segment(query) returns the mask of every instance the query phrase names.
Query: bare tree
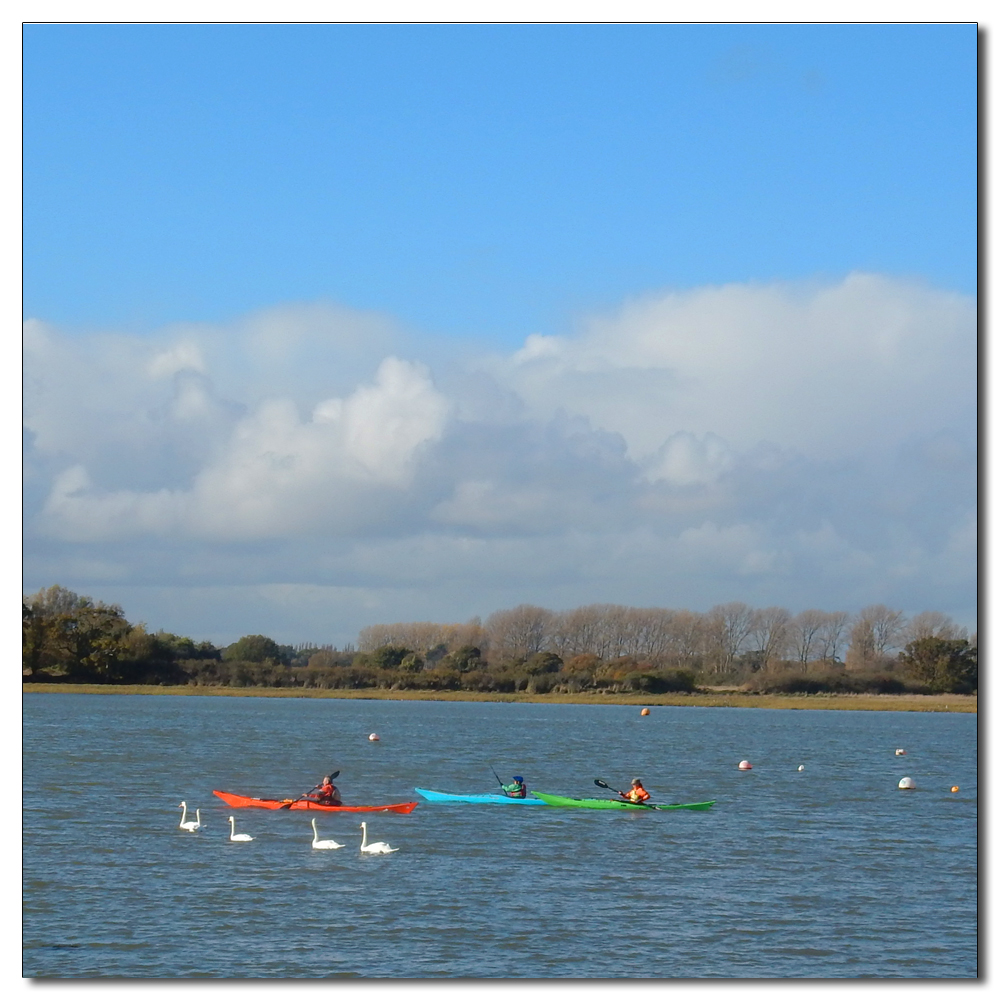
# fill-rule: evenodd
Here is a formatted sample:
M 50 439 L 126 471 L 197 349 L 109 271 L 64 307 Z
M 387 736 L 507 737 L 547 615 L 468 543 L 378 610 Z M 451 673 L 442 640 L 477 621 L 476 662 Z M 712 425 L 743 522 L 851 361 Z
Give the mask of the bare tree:
M 780 658 L 787 649 L 791 616 L 787 609 L 779 607 L 771 607 L 754 611 L 751 617 L 749 635 L 762 655 L 761 667 L 766 668 L 772 659 Z
M 436 647 L 443 646 L 450 650 L 466 646 L 475 646 L 484 650 L 487 643 L 486 634 L 478 617 L 465 624 L 444 624 L 429 622 L 414 622 L 370 625 L 360 629 L 357 648 L 368 653 L 383 646 L 402 646 L 424 654 Z
M 488 634 L 483 625 L 481 618 L 475 616 L 467 622 L 461 625 L 455 626 L 453 635 L 448 644 L 450 650 L 458 649 L 464 647 L 478 647 L 485 656 L 489 648 L 489 639 Z
M 690 664 L 705 654 L 707 642 L 706 627 L 706 616 L 683 610 L 673 615 L 670 626 L 670 651 L 677 658 Z
M 672 623 L 676 613 L 670 609 L 645 608 L 643 609 L 633 609 L 633 622 L 632 633 L 634 645 L 633 655 L 654 661 L 660 661 L 670 653 Z
M 819 659 L 836 661 L 841 648 L 850 618 L 849 613 L 841 611 L 825 613 L 825 620 L 818 634 L 820 656 Z
M 358 643 L 360 650 L 369 652 L 378 648 L 389 645 L 402 646 L 423 652 L 439 644 L 447 644 L 452 641 L 454 634 L 460 626 L 427 622 L 411 622 L 367 626 L 360 631 Z
M 742 602 L 732 602 L 727 604 L 714 606 L 709 612 L 709 626 L 711 634 L 717 645 L 720 659 L 719 669 L 724 671 L 731 668 L 736 658 L 743 650 L 753 624 L 754 610 Z
M 852 666 L 861 666 L 868 665 L 881 659 L 895 646 L 897 641 L 902 635 L 906 621 L 903 613 L 881 604 L 875 604 L 862 609 L 855 618 L 850 633 L 849 661 Z
M 608 605 L 603 616 L 603 627 L 605 643 L 605 659 L 613 659 L 629 655 L 630 637 L 630 613 L 632 609 L 619 605 Z
M 906 627 L 903 644 L 927 638 L 935 638 L 949 640 L 968 639 L 968 634 L 966 629 L 957 625 L 951 617 L 941 612 L 935 611 L 924 611 L 914 616 Z
M 545 649 L 550 637 L 553 615 L 549 610 L 531 605 L 523 604 L 510 610 L 496 612 L 487 619 L 486 630 L 490 640 L 491 650 L 502 657 L 527 658 Z
M 791 646 L 797 659 L 804 665 L 814 658 L 813 653 L 819 647 L 821 631 L 827 622 L 828 613 L 815 609 L 809 609 L 801 612 L 792 619 L 789 629 Z
M 544 650 L 557 652 L 564 660 L 581 655 L 596 656 L 605 661 L 627 656 L 659 663 L 670 661 L 696 666 L 709 660 L 720 673 L 732 668 L 735 660 L 751 646 L 762 653 L 762 665 L 791 653 L 801 662 L 838 659 L 849 630 L 849 663 L 865 666 L 885 657 L 891 650 L 920 638 L 962 639 L 968 633 L 942 612 L 924 611 L 907 623 L 903 613 L 880 604 L 867 606 L 852 618 L 845 612 L 827 612 L 810 608 L 792 618 L 785 608 L 773 607 L 757 610 L 739 601 L 713 607 L 707 614 L 661 608 L 640 608 L 611 604 L 593 604 L 557 613 L 530 604 L 492 614 L 485 625 L 477 617 L 464 624 L 417 622 L 370 625 L 360 631 L 358 646 L 366 652 L 388 645 L 404 646 L 425 655 L 433 648 L 438 656 L 468 646 L 503 657 L 527 658 Z M 75 600 L 77 596 L 57 586 L 24 600 L 56 609 Z
M 595 653 L 599 642 L 600 617 L 601 605 L 590 605 L 553 615 L 551 625 L 553 647 L 564 659 L 577 655 Z
M 615 619 L 617 606 L 608 604 L 591 605 L 589 609 L 594 616 L 591 652 L 606 660 L 616 657 L 619 644 L 616 629 Z

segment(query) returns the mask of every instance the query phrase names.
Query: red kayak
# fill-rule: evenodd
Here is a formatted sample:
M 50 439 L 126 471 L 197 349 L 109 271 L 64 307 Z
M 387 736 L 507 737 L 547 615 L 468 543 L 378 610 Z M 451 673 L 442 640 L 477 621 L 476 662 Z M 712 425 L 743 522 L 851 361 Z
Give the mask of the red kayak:
M 234 808 L 253 807 L 276 810 L 284 806 L 296 811 L 353 812 L 391 812 L 409 814 L 417 805 L 416 801 L 383 805 L 347 806 L 324 805 L 311 801 L 286 799 L 282 800 L 243 796 L 214 789 L 213 793 L 228 805 Z

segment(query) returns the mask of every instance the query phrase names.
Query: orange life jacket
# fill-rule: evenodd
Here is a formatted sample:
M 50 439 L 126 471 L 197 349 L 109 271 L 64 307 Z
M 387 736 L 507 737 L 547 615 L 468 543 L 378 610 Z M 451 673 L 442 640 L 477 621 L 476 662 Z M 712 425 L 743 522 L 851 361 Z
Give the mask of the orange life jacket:
M 318 795 L 318 801 L 322 804 L 339 804 L 340 798 L 337 788 L 332 784 L 323 784 L 319 790 Z
M 642 803 L 650 798 L 650 794 L 641 786 L 636 786 L 631 789 L 627 795 L 627 798 L 634 803 Z

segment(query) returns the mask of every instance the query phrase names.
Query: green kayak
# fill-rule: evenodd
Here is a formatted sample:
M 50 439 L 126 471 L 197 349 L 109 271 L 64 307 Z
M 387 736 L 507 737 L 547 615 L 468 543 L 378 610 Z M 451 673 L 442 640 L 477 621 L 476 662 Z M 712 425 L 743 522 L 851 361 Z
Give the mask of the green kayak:
M 579 807 L 592 809 L 615 810 L 646 810 L 650 809 L 663 810 L 685 809 L 692 810 L 708 810 L 717 800 L 712 800 L 704 802 L 684 804 L 659 804 L 641 805 L 629 803 L 622 800 L 617 800 L 593 798 L 574 798 L 548 794 L 533 790 L 534 795 L 551 806 L 564 807 Z

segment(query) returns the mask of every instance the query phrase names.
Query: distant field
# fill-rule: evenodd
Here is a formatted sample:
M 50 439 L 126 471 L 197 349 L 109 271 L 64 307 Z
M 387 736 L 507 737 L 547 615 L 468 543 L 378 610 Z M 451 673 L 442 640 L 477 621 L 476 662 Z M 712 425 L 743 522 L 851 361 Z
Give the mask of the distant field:
M 563 704 L 614 704 L 643 706 L 670 705 L 675 706 L 791 709 L 962 712 L 977 713 L 978 695 L 889 695 L 867 694 L 832 695 L 821 694 L 785 695 L 756 695 L 735 691 L 707 691 L 688 694 L 645 695 L 639 694 L 565 694 L 533 695 L 522 693 L 497 694 L 493 693 L 459 692 L 397 691 L 377 689 L 337 690 L 290 688 L 242 688 L 190 686 L 57 684 L 23 683 L 23 693 L 61 693 L 304 698 L 558 703 Z

